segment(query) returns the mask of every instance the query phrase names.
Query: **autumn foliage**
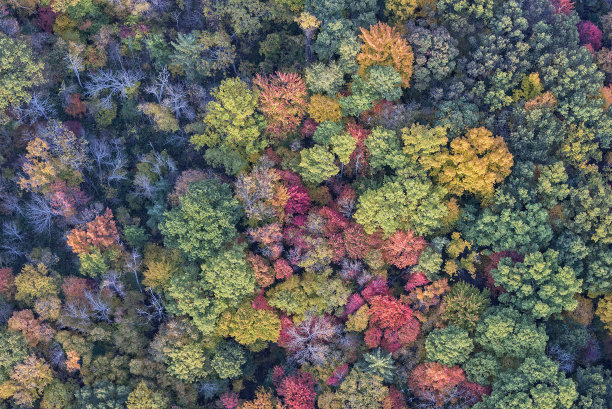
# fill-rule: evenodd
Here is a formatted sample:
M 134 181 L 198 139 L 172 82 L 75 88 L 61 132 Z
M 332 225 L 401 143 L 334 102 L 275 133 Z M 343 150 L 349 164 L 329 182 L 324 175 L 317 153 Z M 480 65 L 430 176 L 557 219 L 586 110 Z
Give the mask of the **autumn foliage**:
M 409 87 L 413 69 L 414 56 L 411 47 L 396 29 L 384 23 L 380 22 L 375 25 L 371 26 L 369 30 L 361 28 L 361 34 L 360 38 L 364 41 L 360 54 L 356 55 L 360 66 L 360 74 L 364 75 L 369 67 L 377 65 L 388 66 L 395 68 L 402 78 L 402 83 L 404 87 Z
M 294 73 L 286 73 L 278 72 L 274 75 L 268 76 L 257 75 L 253 82 L 260 92 L 259 94 L 260 108 L 264 115 L 267 121 L 267 130 L 274 138 L 285 139 L 288 134 L 298 129 L 300 123 L 306 111 L 306 86 L 302 78 L 298 75 Z

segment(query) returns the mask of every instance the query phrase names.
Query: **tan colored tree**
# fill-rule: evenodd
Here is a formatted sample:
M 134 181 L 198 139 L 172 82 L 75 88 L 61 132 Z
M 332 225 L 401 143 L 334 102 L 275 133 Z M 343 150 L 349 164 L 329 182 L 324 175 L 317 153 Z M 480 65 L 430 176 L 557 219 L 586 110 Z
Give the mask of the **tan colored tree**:
M 357 59 L 360 66 L 359 73 L 361 76 L 365 76 L 367 69 L 373 66 L 390 66 L 396 69 L 402 79 L 402 86 L 408 88 L 410 85 L 410 81 L 413 71 L 414 56 L 411 47 L 396 29 L 384 23 L 380 22 L 375 25 L 371 26 L 369 30 L 362 28 L 360 38 L 365 42 L 362 46 L 361 52 L 357 55 Z

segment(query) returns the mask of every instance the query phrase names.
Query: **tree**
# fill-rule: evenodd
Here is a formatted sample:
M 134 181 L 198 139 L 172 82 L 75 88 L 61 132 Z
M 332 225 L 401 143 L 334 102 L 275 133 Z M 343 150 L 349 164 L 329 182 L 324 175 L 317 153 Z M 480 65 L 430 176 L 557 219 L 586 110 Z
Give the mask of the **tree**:
M 15 295 L 15 300 L 23 302 L 28 305 L 33 305 L 35 300 L 50 296 L 57 296 L 59 292 L 58 284 L 56 278 L 51 275 L 47 267 L 40 262 L 38 265 L 26 264 L 15 278 L 15 284 L 17 291 Z
M 203 278 L 209 285 L 213 294 L 216 299 L 225 303 L 229 306 L 236 306 L 241 302 L 243 298 L 253 293 L 255 289 L 255 278 L 252 270 L 245 260 L 244 247 L 236 245 L 230 249 L 210 258 L 201 266 Z
M 8 380 L 11 372 L 14 366 L 22 362 L 28 354 L 27 347 L 27 340 L 19 333 L 5 329 L 1 329 L 0 332 L 0 384 Z
M 500 285 L 507 291 L 499 297 L 500 301 L 514 306 L 520 310 L 531 314 L 537 319 L 550 317 L 551 314 L 574 310 L 577 305 L 574 295 L 580 292 L 582 280 L 576 278 L 574 271 L 568 267 L 560 266 L 558 262 L 558 252 L 549 248 L 544 254 L 539 252 L 527 254 L 523 262 L 514 263 L 510 258 L 503 258 L 498 265 L 492 272 L 496 285 Z
M 452 366 L 464 363 L 468 358 L 474 348 L 473 341 L 470 339 L 467 331 L 453 325 L 449 326 L 439 330 L 435 330 L 428 335 L 426 341 L 427 356 L 428 360 L 439 362 L 446 366 Z
M 416 238 L 413 231 L 398 231 L 389 237 L 385 242 L 382 248 L 384 258 L 386 262 L 395 266 L 401 269 L 412 266 L 418 263 L 420 254 L 428 245 L 422 236 L 417 237 Z
M 180 204 L 171 210 L 164 213 L 164 219 L 159 227 L 164 237 L 165 244 L 171 248 L 179 248 L 189 260 L 204 260 L 214 254 L 224 245 L 234 238 L 237 232 L 235 227 L 240 217 L 239 205 L 237 200 L 233 198 L 230 186 L 215 180 L 207 180 L 191 184 L 186 194 L 182 196 Z
M 458 326 L 470 332 L 474 330 L 482 315 L 490 303 L 490 292 L 486 289 L 481 291 L 464 281 L 461 281 L 452 286 L 450 292 L 446 294 L 443 300 L 443 319 L 451 324 Z
M 414 57 L 412 51 L 412 49 L 395 28 L 393 28 L 384 23 L 379 22 L 368 30 L 361 28 L 361 34 L 360 38 L 364 41 L 361 51 L 357 56 L 357 60 L 360 66 L 359 73 L 364 76 L 368 68 L 375 65 L 390 66 L 394 68 L 401 75 L 403 87 L 409 87 L 412 74 Z
M 466 191 L 474 194 L 483 199 L 490 199 L 494 193 L 495 184 L 503 181 L 510 173 L 513 162 L 513 158 L 505 143 L 501 137 L 493 137 L 491 132 L 484 128 L 470 129 L 463 138 L 454 139 L 450 145 L 451 149 L 448 155 L 443 155 L 438 159 L 441 165 L 439 169 L 433 172 L 439 181 L 446 186 L 450 192 L 459 196 Z
M 276 342 L 278 339 L 281 325 L 277 314 L 269 310 L 255 310 L 250 302 L 244 303 L 233 313 L 228 311 L 224 313 L 220 321 L 217 331 L 224 335 L 232 336 L 237 342 L 250 348 L 259 349 L 268 342 Z
M 279 72 L 271 76 L 262 76 L 258 74 L 252 83 L 259 89 L 259 106 L 267 122 L 267 131 L 274 137 L 280 139 L 284 139 L 298 128 L 305 114 L 306 100 L 306 85 L 303 80 L 299 75 L 292 73 L 285 73 Z
M 465 380 L 465 376 L 463 370 L 458 366 L 452 367 L 447 367 L 437 362 L 422 363 L 415 367 L 411 373 L 408 380 L 408 384 L 416 396 L 425 401 L 433 402 L 437 406 L 443 406 L 452 396 L 458 384 Z
M 500 358 L 505 356 L 517 359 L 523 359 L 529 356 L 539 356 L 543 354 L 548 338 L 543 327 L 537 325 L 530 315 L 523 314 L 513 308 L 496 306 L 488 308 L 482 318 L 478 323 L 474 335 L 474 342 L 484 350 L 491 353 Z
M 320 145 L 316 145 L 309 149 L 304 149 L 300 152 L 301 156 L 301 161 L 299 165 L 300 174 L 305 181 L 311 183 L 318 184 L 327 179 L 337 174 L 339 171 L 338 167 L 334 164 L 334 155 Z
M 366 373 L 382 378 L 384 382 L 391 383 L 394 379 L 396 370 L 393 359 L 390 353 L 386 353 L 381 349 L 379 348 L 374 351 L 363 355 L 362 360 L 356 364 L 356 367 Z
M 320 123 L 328 121 L 335 122 L 342 120 L 342 112 L 338 101 L 337 100 L 327 96 L 319 94 L 316 94 L 311 96 L 308 108 L 308 115 L 317 122 Z
M 431 27 L 417 26 L 413 23 L 408 25 L 409 34 L 408 40 L 414 51 L 414 87 L 418 90 L 425 90 L 434 83 L 440 82 L 449 76 L 455 68 L 456 64 L 454 60 L 459 54 L 457 47 L 458 41 L 450 35 L 447 29 L 443 26 L 432 25 Z M 391 3 L 397 3 L 403 0 L 387 0 L 387 6 Z M 413 2 L 416 0 L 404 0 L 403 1 Z
M 211 363 L 213 368 L 219 377 L 223 379 L 226 378 L 235 379 L 240 377 L 243 373 L 242 367 L 247 361 L 247 355 L 242 347 L 238 344 L 234 342 L 223 342 L 218 344 L 214 351 Z
M 496 409 L 506 408 L 510 405 L 527 408 L 557 409 L 572 408 L 578 396 L 574 382 L 559 372 L 557 364 L 544 356 L 529 357 L 517 368 L 502 372 L 493 384 L 491 395 L 483 397 L 483 401 L 475 405 L 475 409 Z
M 15 311 L 10 319 L 9 318 L 8 325 L 9 329 L 13 331 L 19 331 L 27 341 L 30 346 L 35 346 L 41 343 L 48 343 L 52 338 L 55 332 L 50 326 L 35 318 L 31 310 L 23 310 L 19 311 Z
M 314 391 L 315 381 L 311 373 L 298 370 L 297 372 L 282 379 L 277 388 L 278 395 L 282 397 L 285 404 L 289 409 L 314 409 L 315 407 L 316 392 Z
M 205 31 L 193 31 L 187 34 L 179 33 L 177 39 L 171 43 L 175 51 L 170 55 L 170 69 L 174 68 L 182 74 L 186 76 L 188 80 L 192 81 L 204 77 L 211 76 L 232 66 L 236 57 L 236 51 L 234 45 L 232 45 L 230 36 L 222 30 L 213 32 Z
M 124 406 L 130 393 L 130 388 L 123 385 L 118 385 L 105 381 L 99 381 L 90 386 L 85 385 L 75 393 L 75 406 L 86 409 L 96 409 L 100 408 L 119 409 Z
M 579 409 L 604 409 L 612 405 L 612 372 L 600 365 L 596 366 L 588 366 L 584 368 L 578 368 L 576 375 L 577 390 L 579 394 L 576 406 Z
M 364 227 L 366 233 L 371 234 L 380 228 L 387 235 L 393 234 L 398 230 L 411 230 L 420 235 L 428 235 L 442 227 L 444 219 L 448 213 L 448 208 L 444 200 L 447 193 L 445 189 L 432 183 L 430 179 L 417 173 L 407 177 L 397 176 L 376 189 L 368 189 L 358 197 L 357 210 L 354 216 L 355 220 Z
M 52 121 L 46 126 L 41 128 L 36 137 L 28 143 L 26 158 L 23 168 L 25 175 L 19 181 L 19 185 L 23 189 L 38 193 L 48 194 L 53 193 L 51 189 L 59 187 L 55 182 L 62 181 L 71 186 L 76 187 L 83 181 L 82 171 L 87 163 L 87 157 L 86 148 L 87 142 L 79 138 L 63 123 L 56 121 Z
M 5 124 L 9 119 L 6 113 L 6 109 L 10 107 L 16 109 L 21 105 L 30 101 L 31 97 L 30 91 L 32 87 L 39 85 L 43 82 L 43 63 L 34 60 L 31 49 L 25 42 L 14 39 L 2 33 L 0 37 L 0 82 L 2 86 L 0 90 L 0 124 Z
M 10 380 L 0 385 L 0 398 L 5 399 L 12 398 L 17 405 L 32 407 L 37 400 L 41 397 L 45 388 L 53 379 L 53 374 L 51 369 L 47 363 L 43 360 L 38 358 L 34 355 L 29 355 L 22 363 L 15 366 L 10 375 Z
M 134 390 L 130 393 L 126 402 L 127 409 L 163 409 L 167 408 L 169 404 L 168 399 L 158 392 L 150 389 L 148 385 L 143 381 L 141 381 Z
M 371 409 L 377 409 L 381 408 L 384 400 L 388 393 L 388 387 L 384 386 L 382 377 L 364 372 L 361 370 L 353 368 L 340 385 L 339 389 L 333 395 L 329 395 L 329 399 L 324 395 L 319 398 L 319 407 L 327 409 L 335 408 L 358 409 L 356 408 Z M 325 397 L 329 402 L 326 406 L 323 401 Z
M 247 84 L 238 78 L 231 78 L 221 82 L 220 86 L 211 93 L 215 100 L 210 102 L 207 106 L 207 112 L 203 122 L 205 129 L 204 133 L 196 134 L 191 137 L 191 143 L 197 148 L 207 147 L 221 154 L 235 151 L 235 154 L 244 159 L 260 151 L 267 145 L 267 141 L 260 135 L 263 124 L 261 116 L 256 112 L 258 101 L 257 97 L 250 89 Z M 227 171 L 233 169 L 231 163 L 222 161 Z

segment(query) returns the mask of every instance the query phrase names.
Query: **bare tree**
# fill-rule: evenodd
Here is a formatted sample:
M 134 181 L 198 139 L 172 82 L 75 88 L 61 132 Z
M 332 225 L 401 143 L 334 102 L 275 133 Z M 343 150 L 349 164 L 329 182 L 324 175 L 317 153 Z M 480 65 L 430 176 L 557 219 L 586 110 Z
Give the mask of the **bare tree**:
M 333 323 L 328 317 L 320 317 L 312 313 L 308 313 L 304 321 L 287 331 L 287 349 L 292 354 L 292 358 L 300 364 L 309 363 L 316 365 L 323 365 L 328 361 L 329 357 L 330 344 L 336 337 L 339 333 L 339 327 Z
M 168 86 L 166 94 L 167 96 L 163 101 L 162 105 L 170 109 L 175 115 L 178 118 L 184 117 L 190 120 L 195 119 L 195 111 L 190 107 L 185 87 L 181 84 L 171 85 Z
M 112 108 L 112 96 L 118 96 L 122 98 L 126 98 L 130 90 L 133 89 L 137 82 L 144 78 L 144 74 L 138 70 L 122 70 L 114 72 L 110 70 L 100 70 L 96 73 L 91 75 L 90 81 L 85 84 L 86 92 L 87 97 L 100 98 L 100 107 L 108 109 Z
M 85 296 L 89 304 L 90 308 L 94 315 L 96 319 L 101 321 L 110 322 L 111 309 L 107 302 L 102 299 L 99 293 L 93 293 L 89 291 L 85 291 Z
M 19 121 L 23 123 L 33 124 L 42 118 L 49 120 L 53 116 L 54 112 L 53 106 L 49 100 L 49 98 L 41 96 L 41 94 L 34 92 L 31 99 L 27 105 L 18 109 L 19 117 Z
M 126 295 L 124 284 L 121 280 L 120 274 L 115 271 L 110 270 L 105 276 L 102 283 L 100 288 L 105 288 L 109 289 L 114 292 L 122 298 L 124 298 Z
M 54 215 L 53 210 L 48 201 L 44 197 L 37 195 L 33 195 L 31 200 L 25 204 L 25 216 L 33 231 L 39 234 L 45 233 L 50 236 L 52 221 Z
M 148 322 L 162 322 L 165 316 L 165 307 L 163 303 L 163 300 L 160 294 L 156 293 L 149 289 L 147 292 L 149 296 L 148 302 L 144 308 L 138 308 L 137 313 L 141 316 L 146 318 Z
M 83 87 L 80 77 L 80 73 L 84 68 L 83 61 L 81 57 L 76 53 L 71 50 L 66 54 L 65 61 L 67 65 L 68 69 L 72 69 L 75 75 L 80 86 Z
M 146 87 L 145 91 L 152 94 L 156 97 L 158 103 L 161 104 L 162 102 L 164 93 L 169 81 L 170 75 L 166 67 L 163 67 L 159 73 L 155 81 L 150 86 Z

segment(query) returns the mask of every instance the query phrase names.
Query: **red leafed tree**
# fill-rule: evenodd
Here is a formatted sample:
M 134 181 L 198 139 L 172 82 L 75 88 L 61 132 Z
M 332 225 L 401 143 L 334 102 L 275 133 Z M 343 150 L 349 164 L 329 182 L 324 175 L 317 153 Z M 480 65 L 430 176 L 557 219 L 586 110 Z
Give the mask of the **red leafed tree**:
M 458 366 L 451 368 L 436 362 L 428 362 L 421 364 L 414 368 L 409 377 L 408 384 L 416 396 L 426 401 L 435 402 L 436 405 L 442 406 L 452 394 L 458 384 L 465 381 L 465 375 L 462 369 Z
M 80 95 L 78 93 L 70 95 L 69 100 L 65 108 L 65 112 L 70 115 L 76 118 L 80 118 L 85 114 L 87 110 L 85 102 L 81 100 Z
M 12 269 L 7 267 L 8 268 L 0 268 L 0 294 L 6 297 L 10 298 L 14 294 L 16 290 L 14 280 L 15 282 L 15 277 Z
M 311 205 L 310 198 L 306 189 L 300 184 L 299 185 L 295 184 L 297 185 L 292 185 L 288 188 L 289 198 L 284 208 L 285 212 L 289 215 L 298 214 L 303 214 L 307 212 Z
M 307 94 L 305 81 L 297 74 L 277 72 L 275 75 L 263 76 L 258 74 L 252 83 L 261 90 L 259 96 L 260 109 L 264 115 L 267 121 L 267 131 L 273 136 L 280 139 L 285 139 L 289 133 L 297 130 L 306 111 L 306 98 Z
M 273 266 L 276 277 L 276 279 L 286 279 L 292 276 L 293 270 L 288 261 L 282 258 L 280 258 L 275 261 Z
M 360 259 L 364 258 L 370 249 L 368 242 L 367 236 L 361 225 L 356 223 L 354 223 L 344 230 L 343 235 L 343 240 L 347 256 L 353 259 Z
M 586 21 L 581 21 L 578 25 L 578 30 L 581 43 L 586 45 L 590 45 L 590 52 L 597 51 L 601 48 L 602 32 L 599 27 L 589 20 L 584 20 Z
M 346 376 L 348 372 L 348 363 L 345 364 L 336 368 L 331 376 L 326 381 L 327 385 L 332 386 L 339 386 L 339 385 Z
M 55 332 L 49 325 L 43 323 L 34 317 L 34 315 L 31 310 L 27 309 L 25 310 L 15 311 L 8 322 L 8 326 L 11 331 L 20 331 L 30 346 L 35 346 L 42 342 L 49 342 L 52 338 Z
M 370 325 L 377 326 L 384 329 L 389 328 L 395 330 L 397 330 L 406 324 L 412 317 L 412 310 L 408 305 L 390 296 L 374 296 L 370 303 L 369 316 L 370 314 Z
M 235 392 L 226 392 L 220 396 L 220 401 L 224 408 L 227 409 L 235 409 L 239 404 L 240 403 L 238 394 Z
M 419 255 L 424 251 L 428 244 L 422 236 L 415 237 L 414 232 L 409 230 L 410 231 L 398 231 L 389 237 L 385 242 L 382 248 L 383 256 L 386 262 L 395 266 L 401 269 L 418 264 Z
M 572 0 L 551 0 L 551 4 L 553 5 L 556 14 L 562 14 L 569 15 L 574 8 L 575 4 Z
M 379 347 L 380 345 L 383 334 L 383 330 L 377 327 L 369 327 L 365 333 L 364 340 L 367 346 L 371 349 Z
M 425 285 L 430 283 L 430 280 L 421 272 L 415 272 L 408 277 L 407 282 L 404 288 L 407 292 L 409 292 L 413 290 L 417 287 Z
M 51 185 L 50 204 L 54 214 L 60 215 L 67 218 L 77 215 L 78 209 L 89 201 L 89 197 L 76 186 L 69 186 L 64 180 L 57 180 Z
M 69 276 L 64 278 L 61 286 L 64 296 L 67 301 L 86 301 L 86 293 L 93 291 L 94 285 L 93 280 L 79 277 Z
M 387 282 L 384 278 L 380 277 L 375 277 L 361 292 L 361 294 L 366 301 L 371 302 L 375 296 L 385 295 L 388 294 L 388 287 Z
M 285 404 L 289 409 L 314 409 L 315 407 L 316 394 L 314 390 L 315 381 L 311 373 L 299 370 L 291 375 L 286 377 L 280 381 L 277 391 L 278 395 L 282 397 Z
M 344 316 L 347 316 L 354 313 L 365 304 L 365 300 L 358 294 L 356 293 L 350 295 L 344 307 Z
M 383 403 L 383 409 L 408 409 L 408 406 L 406 404 L 406 399 L 404 395 L 396 388 L 394 386 L 390 386 L 388 395 L 385 399 Z
M 356 141 L 356 146 L 351 155 L 349 165 L 345 170 L 352 172 L 353 170 L 355 175 L 366 175 L 369 171 L 369 162 L 368 164 L 369 153 L 364 142 L 370 136 L 370 131 L 362 127 L 354 122 L 350 122 L 347 126 L 347 130 Z
M 37 10 L 37 17 L 34 21 L 38 28 L 39 28 L 47 33 L 51 34 L 53 30 L 53 25 L 58 14 L 53 11 L 50 7 L 42 7 Z
M 106 250 L 112 247 L 117 243 L 119 236 L 111 210 L 107 208 L 106 212 L 102 215 L 98 215 L 95 219 L 87 223 L 85 229 L 81 228 L 76 228 L 71 231 L 67 238 L 67 242 L 76 254 L 85 253 L 90 253 L 92 246 L 98 247 L 102 250 Z

